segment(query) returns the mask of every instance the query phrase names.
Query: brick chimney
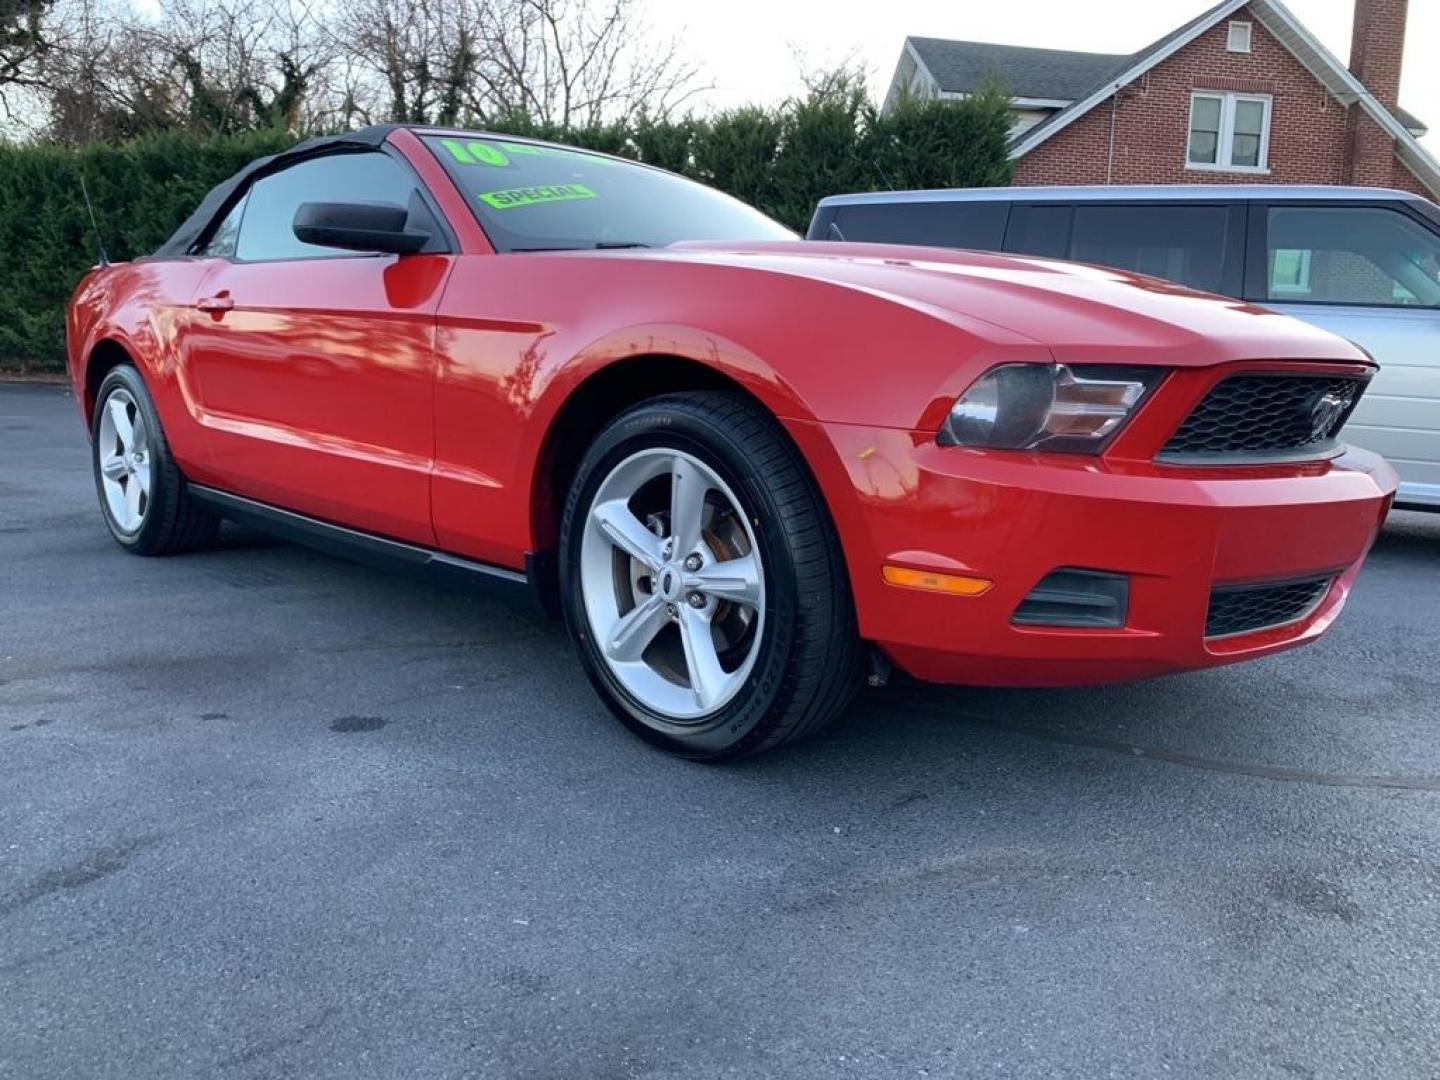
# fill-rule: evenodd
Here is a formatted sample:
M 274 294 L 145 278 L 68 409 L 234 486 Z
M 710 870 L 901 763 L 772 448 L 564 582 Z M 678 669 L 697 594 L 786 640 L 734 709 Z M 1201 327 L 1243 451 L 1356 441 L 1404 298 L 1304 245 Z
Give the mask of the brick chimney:
M 1355 0 L 1350 70 L 1383 107 L 1393 112 L 1398 102 L 1408 0 Z M 1350 133 L 1348 183 L 1365 186 L 1389 186 L 1393 184 L 1396 168 L 1393 139 L 1357 105 L 1351 105 L 1349 119 Z
M 1355 0 L 1350 70 L 1386 108 L 1394 110 L 1398 100 L 1408 0 Z

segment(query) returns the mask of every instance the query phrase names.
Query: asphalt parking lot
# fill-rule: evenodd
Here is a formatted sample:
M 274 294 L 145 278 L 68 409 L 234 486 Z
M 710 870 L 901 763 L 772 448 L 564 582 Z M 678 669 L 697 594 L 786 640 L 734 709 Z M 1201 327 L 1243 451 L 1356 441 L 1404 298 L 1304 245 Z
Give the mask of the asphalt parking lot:
M 996 692 L 897 684 L 866 696 L 843 723 L 817 740 L 737 767 L 703 767 L 668 759 L 621 731 L 592 695 L 557 625 L 236 531 L 217 552 L 161 561 L 125 556 L 103 531 L 74 404 L 58 386 L 0 386 L 0 1005 L 0 1077 L 483 1077 L 487 1078 L 1068 1076 L 1435 1077 L 1440 1065 L 1440 517 L 1395 514 L 1337 627 L 1316 647 L 1239 667 L 1098 691 Z

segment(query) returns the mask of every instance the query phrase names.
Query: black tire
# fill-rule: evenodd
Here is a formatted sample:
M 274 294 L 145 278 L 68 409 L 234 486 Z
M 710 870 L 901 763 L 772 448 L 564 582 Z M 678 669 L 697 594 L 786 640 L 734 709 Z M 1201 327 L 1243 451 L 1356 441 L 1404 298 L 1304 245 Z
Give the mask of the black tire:
M 671 752 L 695 760 L 720 761 L 758 753 L 813 734 L 834 720 L 850 701 L 861 683 L 860 644 L 843 555 L 825 503 L 803 460 L 776 420 L 744 395 L 731 392 L 695 392 L 658 397 L 626 411 L 605 428 L 581 461 L 564 508 L 560 544 L 560 593 L 566 624 L 591 682 L 617 717 L 636 735 Z M 679 725 L 631 695 L 610 670 L 593 638 L 581 586 L 581 539 L 597 490 L 612 469 L 635 453 L 655 447 L 683 451 L 710 466 L 738 497 L 752 526 L 763 564 L 765 627 L 751 671 L 733 699 L 699 721 Z
M 149 556 L 173 554 L 201 549 L 214 541 L 221 519 L 194 501 L 188 492 L 185 478 L 172 456 L 157 410 L 138 370 L 127 364 L 120 364 L 107 373 L 98 390 L 92 423 L 92 467 L 103 518 L 116 542 L 132 554 Z M 148 437 L 145 451 L 150 469 L 150 488 L 140 528 L 128 532 L 118 523 L 108 503 L 101 470 L 103 448 L 101 442 L 102 417 L 116 391 L 123 390 L 133 400 L 135 410 L 142 414 Z

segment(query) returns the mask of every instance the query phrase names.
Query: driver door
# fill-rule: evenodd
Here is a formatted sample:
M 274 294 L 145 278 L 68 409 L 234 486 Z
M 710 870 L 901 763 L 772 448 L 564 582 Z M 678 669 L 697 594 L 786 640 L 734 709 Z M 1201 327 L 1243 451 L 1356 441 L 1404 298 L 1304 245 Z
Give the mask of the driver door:
M 208 470 L 206 481 L 227 491 L 328 521 L 421 544 L 433 544 L 428 476 L 433 462 L 434 315 L 452 260 L 450 246 L 407 164 L 385 152 L 349 152 L 309 158 L 255 179 L 202 252 L 213 261 L 193 297 L 181 363 L 204 434 Z M 403 256 L 359 253 L 305 244 L 294 235 L 291 222 L 302 202 L 388 202 L 411 208 L 411 221 L 431 232 L 435 240 L 421 253 Z

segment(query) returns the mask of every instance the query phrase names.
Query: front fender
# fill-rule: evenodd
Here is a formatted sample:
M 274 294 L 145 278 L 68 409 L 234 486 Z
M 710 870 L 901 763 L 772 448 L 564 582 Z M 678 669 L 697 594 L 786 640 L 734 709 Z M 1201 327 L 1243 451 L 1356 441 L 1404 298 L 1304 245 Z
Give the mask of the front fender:
M 568 362 L 554 371 L 535 402 L 535 416 L 546 427 L 573 392 L 585 381 L 610 365 L 642 356 L 672 356 L 702 365 L 736 382 L 768 407 L 778 417 L 808 420 L 816 418 L 795 386 L 774 366 L 740 344 L 714 331 L 673 323 L 651 323 L 625 327 L 607 333 L 579 350 Z
M 461 257 L 446 287 L 437 320 L 436 454 L 433 519 L 441 544 L 473 558 L 515 566 L 538 541 L 531 513 L 557 418 L 569 422 L 566 406 L 587 382 L 613 366 L 638 357 L 678 357 L 746 390 L 783 422 L 855 423 L 911 430 L 953 401 L 953 394 L 983 369 L 1004 359 L 1051 359 L 1042 345 L 1008 331 L 900 303 L 869 290 L 820 281 L 780 268 L 740 267 L 705 261 L 683 251 L 636 254 L 583 252 Z M 684 386 L 668 386 L 659 378 L 655 393 Z

